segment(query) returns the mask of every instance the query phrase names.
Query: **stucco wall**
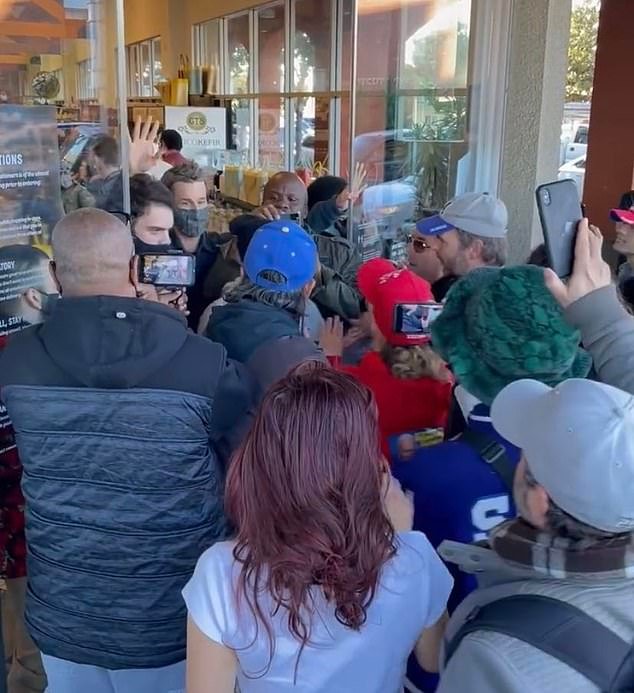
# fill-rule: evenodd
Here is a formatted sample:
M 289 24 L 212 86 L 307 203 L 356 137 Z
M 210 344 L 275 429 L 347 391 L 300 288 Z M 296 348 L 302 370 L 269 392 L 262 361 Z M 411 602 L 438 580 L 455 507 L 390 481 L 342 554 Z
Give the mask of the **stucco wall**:
M 525 260 L 533 247 L 542 241 L 534 193 L 536 185 L 556 179 L 559 162 L 559 146 L 564 103 L 571 4 L 571 0 L 514 0 L 510 44 L 510 57 L 502 161 L 501 196 L 509 208 L 511 260 L 517 263 Z

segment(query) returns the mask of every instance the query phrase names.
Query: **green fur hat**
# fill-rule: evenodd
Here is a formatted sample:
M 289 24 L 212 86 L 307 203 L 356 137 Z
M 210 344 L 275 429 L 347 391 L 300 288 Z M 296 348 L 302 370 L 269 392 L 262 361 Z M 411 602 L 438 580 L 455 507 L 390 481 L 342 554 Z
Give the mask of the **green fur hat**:
M 566 323 L 561 309 L 545 286 L 542 269 L 530 265 L 505 268 L 485 268 L 472 271 L 453 286 L 446 299 L 444 310 L 432 325 L 432 342 L 435 350 L 448 362 L 457 380 L 466 390 L 489 406 L 499 392 L 510 383 L 523 378 L 532 378 L 552 387 L 569 378 L 582 378 L 588 376 L 592 363 L 589 354 L 579 347 L 580 334 Z

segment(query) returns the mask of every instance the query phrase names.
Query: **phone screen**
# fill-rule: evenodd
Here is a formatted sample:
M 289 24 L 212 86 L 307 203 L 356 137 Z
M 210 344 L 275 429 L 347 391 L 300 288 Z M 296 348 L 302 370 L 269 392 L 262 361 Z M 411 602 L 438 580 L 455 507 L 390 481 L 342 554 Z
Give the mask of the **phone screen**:
M 549 263 L 559 277 L 566 278 L 570 276 L 573 269 L 576 235 L 578 224 L 582 217 L 583 212 L 578 190 L 574 180 L 562 180 L 537 187 L 536 193 L 538 209 L 543 231 Z
M 189 287 L 195 283 L 195 256 L 184 254 L 144 254 L 139 257 L 139 278 L 142 283 L 152 284 L 156 286 L 175 287 Z
M 430 302 L 424 303 L 416 303 L 400 304 L 395 307 L 394 322 L 394 331 L 409 336 L 429 336 L 431 333 L 431 326 L 441 313 L 443 308 L 442 304 Z

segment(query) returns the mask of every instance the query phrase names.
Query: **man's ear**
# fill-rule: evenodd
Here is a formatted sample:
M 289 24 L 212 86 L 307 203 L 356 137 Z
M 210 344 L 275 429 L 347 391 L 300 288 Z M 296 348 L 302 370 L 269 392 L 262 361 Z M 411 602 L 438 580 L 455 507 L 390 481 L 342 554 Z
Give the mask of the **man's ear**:
M 37 289 L 33 288 L 28 288 L 22 295 L 29 307 L 38 311 L 42 311 L 42 298 L 41 294 Z
M 140 281 L 139 278 L 139 264 L 140 260 L 138 256 L 134 255 L 131 259 L 130 266 L 130 273 L 129 277 L 131 283 L 137 292 L 138 294 L 139 290 Z
M 477 237 L 471 244 L 468 249 L 471 259 L 479 261 L 481 259 L 484 246 L 483 241 Z
M 530 522 L 540 529 L 547 529 L 547 513 L 551 502 L 545 488 L 538 484 L 528 488 L 526 495 L 526 501 L 527 509 L 530 515 Z
M 62 294 L 62 288 L 57 275 L 57 270 L 55 261 L 51 260 L 49 263 L 49 273 L 52 278 L 58 292 L 61 297 Z
M 316 282 L 313 278 L 310 282 L 305 285 L 302 292 L 305 299 L 309 299 L 314 290 L 316 285 Z

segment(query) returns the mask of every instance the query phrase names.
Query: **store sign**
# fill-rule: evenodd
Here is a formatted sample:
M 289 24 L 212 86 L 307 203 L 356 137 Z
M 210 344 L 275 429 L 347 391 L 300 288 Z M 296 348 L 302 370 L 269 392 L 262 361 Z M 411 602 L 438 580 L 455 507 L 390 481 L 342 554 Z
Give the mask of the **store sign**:
M 0 208 L 3 212 L 0 216 L 0 336 L 15 332 L 29 325 L 41 322 L 55 296 L 56 290 L 49 269 L 50 238 L 53 227 L 63 214 L 61 196 L 56 111 L 54 107 L 0 105 Z
M 226 122 L 227 114 L 226 109 L 221 108 L 165 107 L 165 127 L 179 132 L 183 139 L 183 156 L 194 160 L 202 166 L 212 166 L 214 158 L 213 153 L 227 148 L 226 135 Z

